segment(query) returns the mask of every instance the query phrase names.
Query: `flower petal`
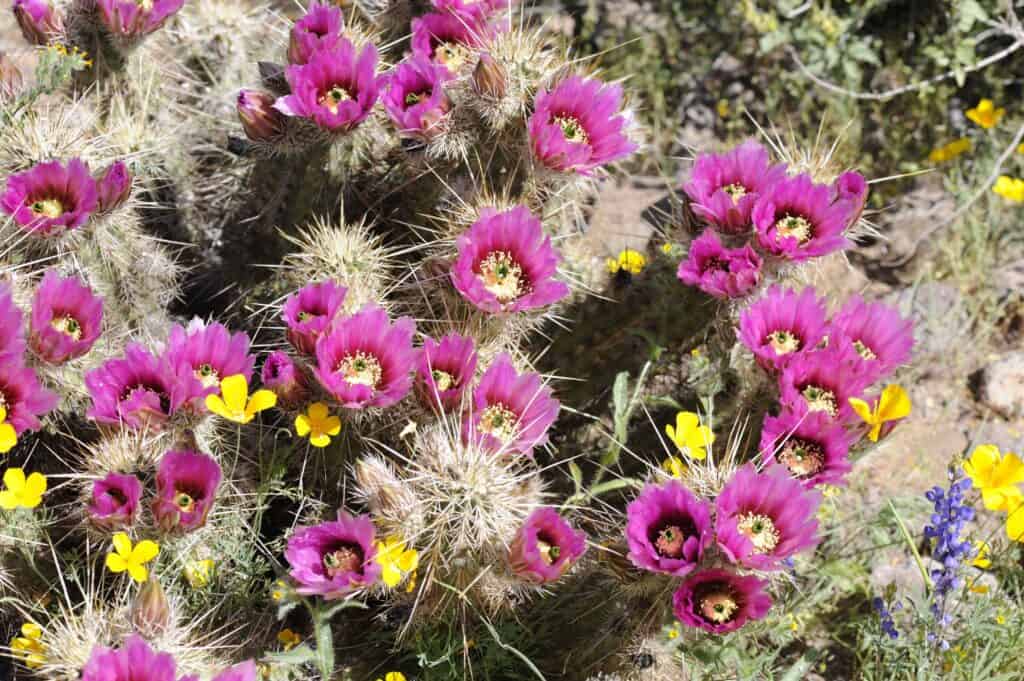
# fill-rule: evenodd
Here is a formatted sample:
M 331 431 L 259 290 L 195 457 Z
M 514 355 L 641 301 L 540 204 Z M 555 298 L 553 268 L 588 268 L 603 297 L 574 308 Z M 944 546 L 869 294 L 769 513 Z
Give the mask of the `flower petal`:
M 128 562 L 118 554 L 112 553 L 107 554 L 105 563 L 108 570 L 114 573 L 121 573 L 128 569 Z
M 858 398 L 850 397 L 848 401 L 850 405 L 860 418 L 866 423 L 870 425 L 874 423 L 876 419 L 869 404 L 863 400 Z
M 271 408 L 275 406 L 277 402 L 277 396 L 273 391 L 262 389 L 255 392 L 249 400 L 245 408 L 245 412 L 247 417 Z
M 158 543 L 150 540 L 143 540 L 137 544 L 131 553 L 131 562 L 144 563 L 151 561 L 159 554 L 160 548 Z
M 305 414 L 299 414 L 296 418 L 294 423 L 296 432 L 299 437 L 305 437 L 311 432 L 311 426 L 309 417 Z
M 911 401 L 905 390 L 900 386 L 896 384 L 890 384 L 884 389 L 879 399 L 878 412 L 879 419 L 885 421 L 891 421 L 904 418 L 910 414 L 911 410 Z
M 120 531 L 113 536 L 112 541 L 115 550 L 118 555 L 126 559 L 132 555 L 132 543 L 128 535 Z
M 19 494 L 24 487 L 26 480 L 23 469 L 15 467 L 6 470 L 3 476 L 3 482 L 7 490 L 15 494 Z
M 13 510 L 19 506 L 19 501 L 17 496 L 13 492 L 7 491 L 0 491 L 0 509 L 7 510 Z
M 330 444 L 330 436 L 321 433 L 311 436 L 309 440 L 311 445 L 318 448 L 323 448 Z
M 8 453 L 17 443 L 17 435 L 13 425 L 6 423 L 0 423 L 0 453 Z
M 327 435 L 335 436 L 339 434 L 341 429 L 341 422 L 339 416 L 330 416 L 325 421 L 323 426 Z
M 235 374 L 222 379 L 220 387 L 224 402 L 229 410 L 233 412 L 241 412 L 245 411 L 248 397 L 248 384 L 243 374 Z
M 317 421 L 323 420 L 329 416 L 329 410 L 327 405 L 322 402 L 317 402 L 310 405 L 307 410 L 310 418 Z
M 129 574 L 134 581 L 141 583 L 148 581 L 148 569 L 143 565 L 135 563 L 130 563 L 128 567 Z
M 47 491 L 47 478 L 36 471 L 28 476 L 23 493 L 24 496 L 33 498 L 42 496 Z
M 205 402 L 206 407 L 213 413 L 227 419 L 233 419 L 233 418 L 222 398 L 219 395 L 211 394 L 206 396 Z

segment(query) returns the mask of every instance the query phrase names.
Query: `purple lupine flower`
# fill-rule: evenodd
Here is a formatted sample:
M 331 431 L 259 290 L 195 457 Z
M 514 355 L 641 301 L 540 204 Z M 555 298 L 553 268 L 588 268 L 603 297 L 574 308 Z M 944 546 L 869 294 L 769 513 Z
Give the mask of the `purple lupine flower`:
M 25 344 L 22 313 L 20 309 L 14 302 L 11 287 L 6 283 L 0 281 L 0 362 L 18 360 L 24 352 Z
M 308 284 L 286 300 L 283 307 L 283 318 L 287 327 L 286 335 L 289 341 L 298 352 L 308 356 L 314 355 L 316 351 L 316 344 L 322 334 L 340 313 L 347 293 L 347 288 L 331 280 Z
M 305 376 L 295 363 L 293 359 L 281 351 L 274 351 L 266 358 L 261 373 L 261 382 L 264 388 L 269 389 L 277 395 L 279 405 L 285 408 L 294 408 L 302 404 L 309 396 L 308 384 Z
M 222 474 L 221 466 L 211 457 L 205 454 L 191 451 L 169 451 L 161 458 L 157 475 L 157 494 L 152 503 L 152 511 L 157 525 L 165 532 L 175 531 L 190 532 L 203 526 L 213 505 Z
M 390 117 L 403 136 L 429 140 L 441 132 L 443 121 L 451 107 L 451 103 L 444 91 L 443 83 L 451 76 L 446 69 L 421 56 L 414 56 L 399 64 L 387 79 L 388 87 L 381 99 Z
M 848 171 L 841 174 L 831 186 L 831 197 L 834 203 L 842 203 L 847 209 L 847 227 L 851 227 L 859 221 L 868 197 L 868 185 L 863 175 L 854 171 Z
M 519 374 L 506 353 L 497 357 L 484 373 L 474 391 L 472 412 L 466 415 L 463 425 L 463 438 L 490 450 L 532 456 L 533 449 L 546 443 L 548 439 L 548 430 L 557 418 L 561 404 L 552 396 L 553 392 L 538 374 L 530 372 Z
M 62 28 L 62 18 L 55 11 L 48 0 L 14 0 L 12 8 L 14 15 L 24 37 L 30 44 L 39 45 L 47 45 L 51 37 L 59 33 Z
M 891 639 L 894 640 L 898 638 L 899 634 L 892 616 L 892 611 L 898 611 L 903 605 L 897 601 L 891 608 L 879 597 L 872 598 L 872 605 L 878 614 L 882 631 Z
M 414 56 L 431 61 L 447 71 L 449 75 L 455 76 L 467 66 L 475 63 L 475 54 L 491 31 L 479 17 L 472 14 L 455 14 L 447 13 L 429 13 L 412 20 L 411 50 Z
M 138 510 L 143 490 L 141 482 L 133 475 L 111 473 L 93 483 L 91 499 L 87 509 L 89 520 L 95 525 L 109 530 L 126 528 L 132 525 Z
M 107 31 L 117 38 L 134 40 L 150 34 L 161 28 L 168 19 L 182 8 L 185 0 L 150 0 L 144 3 L 133 0 L 96 0 L 100 17 Z
M 124 162 L 118 161 L 109 166 L 97 182 L 98 198 L 97 212 L 108 212 L 122 205 L 130 196 L 132 187 L 132 176 Z
M 175 369 L 177 374 L 192 375 L 198 383 L 188 397 L 192 405 L 204 411 L 201 399 L 207 395 L 219 393 L 221 380 L 229 376 L 243 374 L 248 384 L 251 379 L 256 357 L 249 353 L 249 336 L 243 332 L 233 334 L 224 326 L 218 323 L 207 324 L 196 318 L 186 328 L 176 324 L 171 329 L 164 357 Z
M 342 38 L 344 23 L 342 12 L 340 8 L 329 3 L 313 0 L 304 16 L 295 23 L 290 32 L 288 60 L 292 65 L 302 65 L 307 63 L 315 52 L 323 50 L 332 50 L 337 47 Z
M 638 145 L 630 141 L 624 132 L 628 118 L 621 114 L 622 90 L 618 85 L 604 83 L 600 80 L 571 76 L 557 84 L 552 90 L 538 92 L 535 102 L 535 109 L 528 122 L 528 129 L 535 157 L 548 168 L 562 172 L 576 172 L 588 176 L 597 168 L 630 155 L 637 149 Z
M 775 467 L 759 474 L 752 465 L 748 464 L 736 470 L 715 500 L 717 544 L 731 561 L 753 569 L 766 570 L 780 570 L 782 561 L 804 550 L 812 548 L 820 541 L 817 535 L 818 523 L 815 517 L 821 496 L 805 488 L 801 482 L 790 477 L 784 468 Z
M 417 353 L 411 344 L 416 325 L 410 317 L 402 317 L 392 323 L 384 309 L 369 303 L 352 316 L 335 321 L 316 344 L 317 365 L 315 375 L 323 387 L 345 408 L 386 407 L 399 402 L 409 391 L 412 384 L 411 372 L 415 366 Z
M 519 529 L 510 547 L 509 560 L 513 571 L 518 577 L 532 582 L 541 583 L 556 581 L 582 556 L 586 549 L 586 535 L 581 531 L 577 531 L 552 508 L 540 508 L 533 512 Z
M 752 211 L 752 218 L 757 231 L 757 241 L 761 248 L 773 255 L 793 261 L 801 261 L 826 255 L 849 247 L 851 242 L 844 236 L 849 210 L 845 203 L 832 203 L 829 185 L 815 184 L 807 173 L 777 182 L 760 195 Z
M 176 664 L 171 654 L 155 652 L 139 634 L 133 634 L 126 639 L 121 648 L 113 649 L 102 646 L 98 646 L 93 649 L 89 659 L 81 671 L 81 681 L 176 681 Z
M 843 421 L 853 420 L 854 413 L 849 404 L 849 397 L 861 397 L 869 382 L 858 365 L 858 357 L 849 344 L 830 343 L 827 348 L 797 354 L 785 367 L 779 376 L 780 402 L 786 407 L 799 414 L 818 411 L 826 413 L 829 417 Z
M 58 161 L 45 162 L 33 166 L 30 170 L 10 176 L 0 203 L 0 207 L 8 214 L 26 231 L 43 236 L 53 235 L 79 228 L 87 222 L 98 206 L 98 194 L 97 185 L 85 163 L 76 158 L 69 161 L 66 166 Z
M 928 636 L 928 640 L 937 644 L 944 649 L 949 648 L 941 630 L 949 626 L 951 618 L 947 611 L 947 603 L 950 593 L 960 589 L 964 583 L 961 575 L 965 562 L 974 557 L 974 549 L 971 541 L 962 538 L 962 533 L 966 524 L 974 519 L 974 509 L 965 499 L 965 494 L 971 487 L 971 480 L 967 478 L 957 480 L 951 468 L 949 475 L 949 486 L 948 491 L 936 485 L 924 495 L 933 504 L 934 512 L 924 530 L 926 539 L 935 539 L 931 557 L 942 567 L 930 569 L 930 576 L 934 586 L 930 610 L 936 621 L 936 627 Z
M 86 373 L 85 384 L 90 393 L 93 403 L 86 415 L 101 424 L 126 426 L 130 428 L 159 427 L 175 413 L 195 389 L 196 379 L 190 374 L 177 369 L 166 359 L 156 357 L 140 344 L 130 342 L 125 350 L 125 357 L 108 360 L 101 367 Z
M 102 333 L 103 300 L 99 297 L 77 277 L 61 277 L 53 268 L 45 274 L 35 293 L 31 314 L 29 342 L 33 352 L 43 360 L 52 364 L 60 364 L 87 354 Z
M 377 102 L 381 80 L 376 74 L 378 54 L 374 45 L 368 43 L 357 56 L 355 45 L 346 38 L 341 38 L 334 49 L 314 52 L 307 64 L 287 66 L 286 77 L 291 89 L 291 94 L 278 99 L 274 107 L 285 115 L 310 119 L 327 132 L 342 133 L 351 131 L 366 119 Z
M 674 613 L 683 624 L 718 634 L 734 631 L 748 622 L 762 619 L 770 609 L 772 601 L 766 590 L 767 582 L 756 577 L 739 575 L 722 569 L 707 569 L 693 574 L 685 580 L 673 596 Z
M 426 336 L 418 361 L 416 386 L 419 396 L 431 407 L 446 410 L 458 409 L 465 391 L 472 381 L 477 366 L 477 355 L 474 342 L 471 337 L 451 333 L 441 338 L 439 342 Z
M 56 407 L 58 400 L 57 395 L 46 389 L 41 385 L 34 370 L 23 365 L 19 356 L 0 357 L 0 404 L 7 412 L 7 423 L 12 424 L 18 436 L 27 431 L 34 431 L 42 428 L 38 417 L 47 413 Z
M 769 370 L 780 370 L 798 353 L 814 349 L 825 336 L 827 313 L 824 301 L 818 298 L 813 288 L 806 288 L 800 293 L 777 286 L 772 286 L 765 295 L 741 313 L 737 336 L 744 345 L 751 350 L 762 367 Z
M 236 100 L 236 109 L 239 119 L 248 138 L 254 141 L 271 141 L 283 133 L 286 122 L 286 117 L 274 107 L 275 97 L 265 92 L 249 89 L 241 89 Z
M 636 566 L 645 570 L 683 576 L 696 568 L 705 550 L 712 542 L 711 503 L 698 498 L 678 480 L 671 480 L 659 485 L 647 484 L 636 499 L 627 506 L 626 538 L 629 549 L 628 559 Z
M 806 412 L 802 414 L 784 409 L 778 417 L 766 415 L 761 434 L 760 451 L 766 463 L 778 462 L 787 468 L 790 474 L 809 488 L 824 484 L 839 486 L 845 485 L 845 476 L 853 468 L 848 458 L 851 438 L 845 428 L 821 412 Z
M 913 322 L 900 316 L 897 310 L 882 303 L 867 303 L 859 296 L 852 296 L 831 321 L 828 330 L 830 343 L 849 343 L 855 351 L 855 364 L 866 376 L 869 383 L 879 380 L 910 359 L 914 343 Z
M 712 230 L 707 230 L 690 244 L 688 255 L 680 264 L 677 271 L 677 277 L 686 285 L 699 287 L 704 293 L 720 299 L 741 297 L 747 295 L 760 283 L 762 259 L 749 245 L 735 249 L 726 248 Z
M 751 213 L 758 198 L 774 184 L 786 177 L 786 164 L 771 165 L 767 149 L 750 139 L 722 155 L 703 154 L 696 157 L 690 179 L 683 187 L 690 200 L 690 206 L 694 213 L 707 221 L 715 228 L 726 233 L 743 233 L 752 229 Z
M 540 221 L 531 214 L 528 208 L 520 205 L 504 212 L 487 209 L 482 210 L 479 218 L 468 231 L 457 239 L 458 256 L 451 269 L 451 277 L 454 285 L 464 298 L 481 310 L 495 314 L 523 311 L 547 306 L 564 298 L 569 292 L 568 286 L 554 278 L 560 259 L 558 252 L 552 247 L 550 237 L 545 235 Z
M 322 522 L 318 525 L 298 528 L 288 541 L 285 556 L 290 568 L 290 575 L 297 585 L 296 590 L 301 595 L 319 595 L 328 600 L 340 598 L 360 588 L 374 584 L 380 577 L 382 568 L 376 560 L 375 529 L 369 516 L 352 517 L 340 512 L 337 521 Z

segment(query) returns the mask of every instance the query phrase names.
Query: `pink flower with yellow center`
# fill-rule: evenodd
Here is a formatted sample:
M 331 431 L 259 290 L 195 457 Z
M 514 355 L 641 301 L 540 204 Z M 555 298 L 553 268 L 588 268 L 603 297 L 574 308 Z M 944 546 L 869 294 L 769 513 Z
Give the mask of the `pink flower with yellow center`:
M 60 364 L 87 354 L 102 332 L 103 302 L 93 291 L 76 277 L 61 277 L 54 269 L 47 271 L 35 294 L 32 309 L 29 342 L 35 355 L 52 364 Z
M 6 190 L 0 200 L 0 207 L 26 231 L 39 236 L 56 235 L 83 227 L 98 206 L 98 188 L 85 163 L 76 158 L 68 161 L 66 165 L 58 161 L 41 163 L 26 171 L 8 177 Z

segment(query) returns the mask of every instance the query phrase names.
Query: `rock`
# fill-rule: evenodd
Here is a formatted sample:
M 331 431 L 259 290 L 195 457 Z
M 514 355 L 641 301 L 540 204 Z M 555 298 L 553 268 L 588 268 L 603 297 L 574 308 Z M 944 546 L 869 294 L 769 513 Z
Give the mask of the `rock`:
M 1024 453 L 1024 418 L 1014 422 L 1006 422 L 999 420 L 985 422 L 972 429 L 968 434 L 969 439 L 974 445 L 987 444 L 994 444 L 1003 452 L 1009 451 L 1017 453 Z
M 978 400 L 1005 417 L 1012 418 L 1024 415 L 1024 351 L 1014 351 L 988 365 L 975 374 L 971 378 Z
M 968 349 L 972 347 L 970 316 L 961 293 L 955 286 L 946 283 L 931 281 L 894 292 L 886 298 L 885 302 L 896 307 L 903 316 L 909 316 L 914 322 L 915 337 L 914 362 L 918 364 L 930 359 L 941 359 L 946 367 L 954 348 Z

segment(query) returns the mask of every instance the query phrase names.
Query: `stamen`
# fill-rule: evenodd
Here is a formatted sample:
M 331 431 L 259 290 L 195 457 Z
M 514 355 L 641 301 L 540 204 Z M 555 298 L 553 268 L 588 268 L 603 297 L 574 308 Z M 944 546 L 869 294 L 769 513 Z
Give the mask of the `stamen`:
M 781 449 L 777 457 L 795 477 L 804 478 L 815 475 L 824 468 L 825 458 L 822 447 L 816 443 L 792 437 Z
M 437 389 L 440 393 L 457 387 L 457 382 L 451 374 L 447 372 L 439 370 L 433 370 L 431 374 Z
M 818 386 L 810 385 L 802 389 L 801 393 L 805 399 L 809 410 L 826 412 L 834 418 L 838 413 L 838 403 L 834 393 Z
M 65 210 L 62 202 L 58 199 L 53 198 L 51 199 L 42 199 L 32 202 L 30 209 L 35 215 L 53 219 L 57 218 L 64 214 Z
M 194 510 L 196 501 L 192 496 L 185 492 L 177 491 L 174 497 L 174 504 L 184 513 L 190 513 Z
M 332 113 L 337 114 L 340 103 L 354 99 L 345 87 L 336 84 L 323 93 L 318 101 L 319 104 L 329 109 Z
M 513 301 L 528 292 L 529 284 L 520 265 L 516 261 L 510 253 L 503 251 L 495 251 L 488 254 L 484 260 L 480 263 L 478 276 L 484 284 L 485 289 L 494 295 L 502 303 Z
M 810 240 L 813 235 L 813 225 L 805 218 L 801 216 L 787 215 L 776 222 L 776 228 L 779 235 L 783 237 L 792 237 L 797 239 L 801 245 Z
M 537 544 L 540 555 L 545 564 L 552 565 L 557 561 L 560 555 L 560 547 L 557 545 L 538 538 Z
M 80 340 L 82 336 L 83 330 L 79 322 L 73 317 L 69 315 L 53 318 L 50 323 L 51 327 L 58 331 L 67 335 L 76 341 Z
M 739 516 L 738 530 L 750 540 L 754 548 L 754 553 L 763 554 L 771 552 L 778 544 L 781 537 L 771 518 L 763 514 L 747 513 Z
M 471 56 L 470 50 L 465 46 L 458 43 L 450 42 L 443 42 L 436 47 L 434 53 L 434 60 L 446 66 L 450 71 L 455 72 L 460 71 L 465 64 L 467 63 Z
M 425 92 L 411 92 L 406 94 L 404 101 L 406 107 L 411 107 L 423 101 L 429 97 L 429 93 Z
M 739 183 L 732 183 L 721 188 L 730 196 L 734 204 L 738 204 L 741 198 L 745 196 L 748 192 L 746 187 Z
M 669 525 L 660 530 L 655 542 L 655 546 L 661 556 L 671 558 L 682 558 L 686 537 L 682 528 L 676 525 Z
M 555 116 L 553 121 L 560 126 L 566 141 L 579 144 L 589 144 L 589 138 L 586 131 L 577 118 L 567 115 Z
M 365 385 L 374 388 L 382 381 L 382 368 L 378 359 L 370 354 L 360 351 L 352 355 L 348 355 L 341 360 L 336 371 L 344 375 L 344 379 L 351 384 Z
M 135 0 L 138 7 L 147 12 L 151 11 L 154 4 L 153 0 Z
M 303 310 L 298 312 L 297 317 L 298 323 L 304 323 L 318 318 L 322 316 L 313 312 Z
M 333 578 L 346 573 L 358 572 L 363 563 L 362 554 L 358 547 L 352 546 L 344 546 L 324 555 L 323 560 L 323 564 L 328 577 Z
M 482 411 L 478 428 L 481 432 L 491 435 L 506 443 L 513 439 L 516 433 L 518 418 L 516 414 L 501 404 L 493 404 Z
M 859 340 L 855 340 L 852 344 L 859 355 L 866 360 L 877 360 L 877 355 L 865 344 Z
M 768 335 L 766 340 L 771 346 L 777 355 L 783 355 L 792 353 L 798 351 L 801 346 L 801 340 L 794 334 L 787 330 L 776 330 Z
M 700 607 L 702 616 L 711 621 L 721 624 L 729 621 L 739 608 L 735 600 L 730 594 L 724 593 L 714 593 L 700 600 Z

